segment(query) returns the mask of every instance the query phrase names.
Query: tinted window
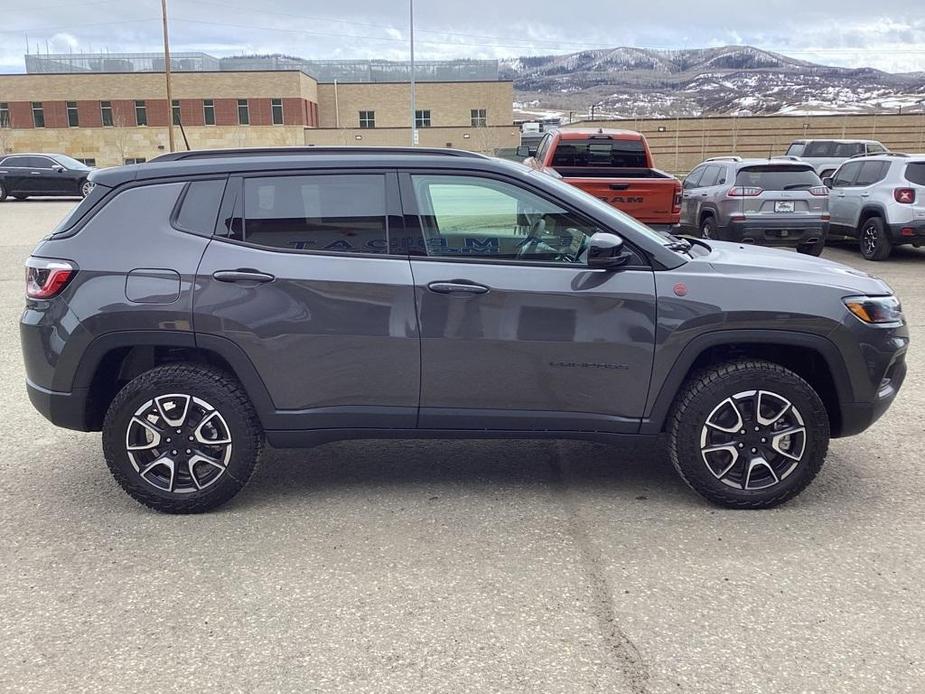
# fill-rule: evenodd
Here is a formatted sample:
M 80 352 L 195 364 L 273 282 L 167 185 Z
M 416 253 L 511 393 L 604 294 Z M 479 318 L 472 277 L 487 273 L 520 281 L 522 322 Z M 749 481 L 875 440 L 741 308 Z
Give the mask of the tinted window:
M 722 171 L 722 167 L 715 165 L 711 165 L 706 168 L 701 179 L 698 183 L 698 187 L 702 188 L 709 187 L 716 185 L 720 177 Z
M 770 191 L 807 190 L 813 187 L 821 185 L 821 180 L 811 167 L 801 168 L 792 166 L 770 165 L 744 167 L 739 171 L 736 178 L 736 186 L 755 187 Z
M 831 157 L 835 156 L 836 144 L 834 141 L 816 141 L 806 144 L 804 151 L 804 156 L 809 157 Z
M 683 183 L 683 188 L 689 189 L 698 187 L 700 181 L 705 171 L 705 167 L 694 169 L 685 179 Z
M 880 181 L 885 177 L 889 167 L 889 162 L 870 161 L 862 164 L 858 175 L 855 184 L 859 186 L 866 186 L 871 185 Z
M 89 170 L 88 166 L 82 162 L 65 155 L 56 155 L 54 158 L 56 162 L 69 169 L 76 170 Z
M 244 188 L 244 240 L 259 245 L 284 249 L 362 253 L 387 253 L 385 190 L 385 177 L 381 175 L 309 175 L 245 179 Z
M 914 184 L 925 186 L 925 163 L 909 163 L 907 166 L 905 176 L 908 181 Z
M 833 187 L 845 187 L 853 185 L 861 166 L 861 162 L 851 162 L 841 167 L 834 178 Z
M 175 216 L 174 224 L 179 229 L 203 235 L 209 235 L 213 233 L 218 212 L 225 186 L 225 180 L 213 180 L 209 181 L 195 181 L 190 183 L 180 203 L 180 207 Z
M 545 158 L 546 153 L 551 139 L 551 135 L 547 134 L 542 139 L 536 153 L 535 157 L 538 161 L 542 162 Z
M 55 166 L 55 162 L 45 157 L 32 157 L 27 158 L 28 164 L 26 165 L 32 168 L 50 169 Z
M 869 143 L 867 147 L 868 152 L 875 153 L 882 153 L 888 151 L 883 146 L 878 143 Z
M 579 262 L 579 256 L 596 228 L 579 220 L 556 204 L 509 183 L 470 176 L 420 175 L 413 178 L 427 252 L 431 256 L 475 256 L 496 259 L 531 260 L 550 262 Z
M 2 161 L 2 165 L 6 167 L 19 167 L 26 168 L 30 166 L 29 162 L 29 158 L 25 157 L 8 157 Z
M 613 140 L 603 139 L 573 140 L 560 140 L 555 152 L 552 167 L 571 167 L 594 166 L 638 168 L 647 168 L 647 162 L 644 144 L 639 140 Z

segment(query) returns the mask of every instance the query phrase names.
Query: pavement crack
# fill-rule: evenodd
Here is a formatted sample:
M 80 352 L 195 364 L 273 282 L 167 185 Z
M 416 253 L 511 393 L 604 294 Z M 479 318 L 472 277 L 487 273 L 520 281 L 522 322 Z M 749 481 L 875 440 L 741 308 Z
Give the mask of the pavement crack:
M 619 625 L 612 590 L 607 580 L 601 555 L 588 534 L 577 500 L 567 481 L 567 464 L 562 450 L 563 444 L 557 443 L 550 464 L 552 483 L 567 513 L 568 531 L 580 554 L 582 567 L 590 589 L 593 612 L 608 658 L 612 660 L 625 681 L 626 690 L 635 694 L 645 694 L 648 690 L 649 674 L 640 651 Z

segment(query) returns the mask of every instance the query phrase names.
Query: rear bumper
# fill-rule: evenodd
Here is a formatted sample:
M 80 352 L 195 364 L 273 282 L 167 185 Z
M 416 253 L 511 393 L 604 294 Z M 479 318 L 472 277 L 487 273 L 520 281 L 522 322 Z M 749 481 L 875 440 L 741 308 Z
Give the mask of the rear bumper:
M 925 245 L 925 220 L 916 220 L 912 222 L 897 224 L 889 224 L 889 230 L 893 245 L 912 244 L 918 246 Z
M 816 219 L 748 219 L 743 221 L 731 221 L 727 227 L 721 231 L 724 240 L 735 242 L 753 243 L 758 245 L 792 247 L 825 239 L 828 234 L 829 222 Z
M 38 412 L 55 425 L 63 428 L 81 431 L 88 431 L 85 415 L 87 410 L 86 403 L 88 392 L 82 388 L 70 393 L 52 391 L 41 387 L 27 380 L 26 385 L 29 398 L 32 404 Z

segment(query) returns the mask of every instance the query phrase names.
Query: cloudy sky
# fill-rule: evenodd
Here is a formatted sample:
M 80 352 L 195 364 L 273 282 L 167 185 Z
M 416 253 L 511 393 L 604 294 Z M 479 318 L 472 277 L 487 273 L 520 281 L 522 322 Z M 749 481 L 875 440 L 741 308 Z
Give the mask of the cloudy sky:
M 539 55 L 620 46 L 676 49 L 746 43 L 802 59 L 834 65 L 875 67 L 894 72 L 925 71 L 925 0 L 842 0 L 835 2 L 804 0 L 739 0 L 647 0 L 638 3 L 615 0 L 585 0 L 577 5 L 555 0 L 415 0 L 416 52 L 421 59 Z M 173 51 L 203 51 L 219 55 L 280 52 L 318 59 L 378 58 L 406 59 L 408 50 L 408 0 L 350 0 L 340 3 L 315 0 L 169 0 Z M 22 72 L 27 39 L 32 51 L 50 52 L 155 51 L 161 47 L 160 0 L 0 0 L 0 72 Z

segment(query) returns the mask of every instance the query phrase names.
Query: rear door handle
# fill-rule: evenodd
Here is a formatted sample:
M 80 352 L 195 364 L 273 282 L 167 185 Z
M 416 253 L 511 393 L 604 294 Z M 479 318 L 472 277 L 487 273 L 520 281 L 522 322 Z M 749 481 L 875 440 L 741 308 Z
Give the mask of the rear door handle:
M 217 281 L 230 283 L 241 282 L 268 283 L 272 281 L 276 278 L 271 274 L 265 273 L 249 268 L 240 268 L 235 270 L 223 270 L 214 272 L 212 276 Z
M 429 283 L 427 286 L 430 291 L 440 294 L 452 294 L 456 293 L 465 294 L 485 294 L 489 292 L 489 287 L 482 285 L 461 280 L 453 280 L 449 281 L 438 281 Z

